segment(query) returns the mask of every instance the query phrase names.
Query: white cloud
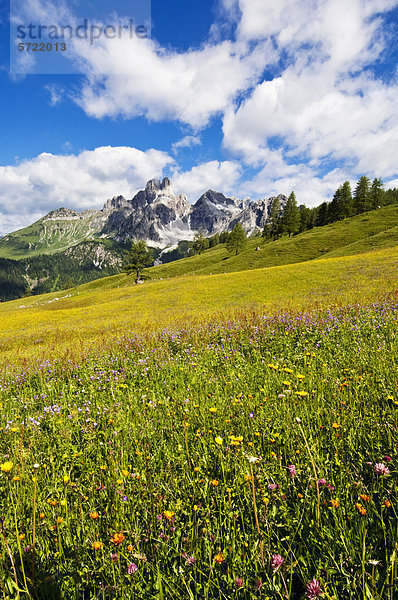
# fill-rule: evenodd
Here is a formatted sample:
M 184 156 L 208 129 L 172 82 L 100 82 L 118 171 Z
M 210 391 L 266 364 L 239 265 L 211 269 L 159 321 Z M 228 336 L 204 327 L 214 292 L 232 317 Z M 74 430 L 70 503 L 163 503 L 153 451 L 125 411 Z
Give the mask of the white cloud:
M 145 152 L 129 147 L 111 147 L 107 146 L 75 155 L 62 156 L 44 153 L 30 160 L 23 161 L 17 166 L 0 166 L 0 235 L 16 228 L 26 226 L 49 211 L 63 206 L 76 209 L 101 208 L 107 198 L 121 194 L 130 199 L 152 177 L 160 177 L 167 166 L 171 165 L 173 161 L 168 154 L 152 149 Z
M 353 185 L 355 178 L 349 170 L 341 168 L 335 169 L 322 176 L 317 175 L 316 167 L 309 165 L 287 165 L 279 153 L 269 157 L 265 166 L 251 179 L 240 183 L 239 196 L 249 195 L 253 198 L 261 197 L 263 198 L 282 193 L 288 196 L 293 189 L 295 192 L 298 204 L 304 204 L 309 207 L 317 206 L 325 201 L 330 201 L 335 191 L 345 180 L 349 180 Z
M 194 136 L 190 135 L 186 135 L 180 140 L 172 144 L 172 149 L 175 154 L 180 150 L 178 149 L 191 147 L 200 145 L 201 143 L 201 139 L 199 135 Z
M 233 42 L 225 41 L 215 44 L 205 44 L 202 48 L 181 53 L 165 50 L 151 40 L 102 40 L 100 47 L 91 47 L 85 44 L 75 44 L 76 50 L 84 60 L 84 71 L 90 73 L 75 101 L 91 116 L 98 118 L 106 116 L 114 117 L 120 115 L 127 118 L 143 115 L 150 120 L 176 120 L 198 129 L 208 124 L 212 116 L 224 112 L 239 93 L 257 82 L 266 61 L 266 50 L 259 47 L 243 56 L 239 54 Z M 120 65 L 123 65 L 124 74 L 120 74 Z
M 171 120 L 189 125 L 194 132 L 171 145 L 171 151 L 200 145 L 199 131 L 216 115 L 223 115 L 224 146 L 231 160 L 205 162 L 184 173 L 167 154 L 150 150 L 144 153 L 134 149 L 100 149 L 73 157 L 52 157 L 44 155 L 5 172 L 0 196 L 5 197 L 4 189 L 19 199 L 25 194 L 29 206 L 54 208 L 54 202 L 81 207 L 103 202 L 105 196 L 123 193 L 128 195 L 167 167 L 172 170 L 175 188 L 187 193 L 192 202 L 209 187 L 231 194 L 257 197 L 295 190 L 300 201 L 312 206 L 330 197 L 341 182 L 363 173 L 392 179 L 397 176 L 398 132 L 397 79 L 380 80 L 369 67 L 382 63 L 389 35 L 382 18 L 384 12 L 398 6 L 398 0 L 225 0 L 221 0 L 227 25 L 217 22 L 201 47 L 182 52 L 164 48 L 152 40 L 103 40 L 94 47 L 78 42 L 73 44 L 75 59 L 86 76 L 73 99 L 91 118 L 144 116 L 151 121 Z M 51 103 L 56 104 L 66 92 L 50 85 Z M 253 178 L 244 177 L 245 169 L 238 160 L 260 171 Z M 42 6 L 42 0 L 29 0 L 31 6 Z M 227 31 L 231 39 L 223 39 Z
M 180 192 L 186 193 L 191 202 L 196 201 L 202 193 L 210 189 L 227 193 L 234 194 L 238 182 L 241 175 L 241 168 L 240 164 L 234 161 L 210 161 L 199 165 L 186 172 L 181 172 L 177 167 L 173 170 L 172 175 L 174 188 Z
M 187 124 L 196 130 L 206 126 L 214 115 L 222 114 L 235 100 L 240 92 L 244 92 L 260 80 L 264 67 L 275 60 L 273 45 L 268 41 L 251 45 L 227 39 L 217 39 L 211 34 L 200 47 L 181 52 L 160 46 L 155 40 L 123 37 L 119 39 L 110 39 L 103 36 L 92 45 L 88 41 L 75 38 L 68 40 L 68 53 L 78 70 L 87 76 L 80 90 L 72 98 L 89 116 L 97 118 L 121 116 L 125 118 L 144 116 L 153 121 L 174 120 Z M 35 17 L 35 21 L 56 23 L 60 27 L 61 21 L 76 26 L 80 23 L 64 2 L 59 10 L 51 0 L 20 0 L 20 11 L 26 22 Z M 62 90 L 50 85 L 51 104 L 59 102 Z M 122 15 L 113 15 L 112 20 L 113 27 L 123 27 L 126 21 Z
M 78 210 L 101 208 L 107 199 L 117 195 L 123 195 L 130 199 L 139 189 L 143 189 L 149 179 L 162 177 L 171 173 L 175 191 L 186 193 L 190 202 L 195 202 L 202 193 L 211 188 L 228 193 L 233 193 L 241 174 L 240 165 L 232 161 L 202 163 L 185 172 L 180 169 L 168 154 L 152 149 L 145 152 L 129 147 L 98 147 L 92 151 L 84 151 L 77 155 L 55 155 L 44 153 L 30 160 L 26 160 L 15 166 L 0 166 L 0 235 L 27 226 L 48 212 L 62 206 Z
M 54 106 L 58 104 L 63 98 L 65 93 L 63 88 L 62 87 L 55 84 L 49 84 L 51 85 L 46 85 L 45 88 L 50 94 L 50 106 Z
M 274 35 L 280 52 L 285 52 L 291 57 L 275 78 L 259 83 L 247 99 L 238 107 L 230 106 L 225 112 L 223 127 L 225 147 L 236 155 L 240 155 L 248 164 L 259 166 L 269 159 L 269 144 L 276 141 L 284 150 L 284 156 L 297 161 L 311 159 L 321 161 L 326 158 L 344 161 L 358 172 L 376 173 L 391 176 L 397 172 L 396 166 L 398 114 L 396 108 L 397 82 L 383 82 L 363 67 L 374 64 L 385 46 L 381 19 L 371 17 L 398 4 L 389 0 L 364 2 L 360 0 L 325 0 L 315 3 L 289 2 L 285 0 L 275 3 L 265 0 L 239 0 L 242 13 L 238 34 L 247 40 L 257 36 Z

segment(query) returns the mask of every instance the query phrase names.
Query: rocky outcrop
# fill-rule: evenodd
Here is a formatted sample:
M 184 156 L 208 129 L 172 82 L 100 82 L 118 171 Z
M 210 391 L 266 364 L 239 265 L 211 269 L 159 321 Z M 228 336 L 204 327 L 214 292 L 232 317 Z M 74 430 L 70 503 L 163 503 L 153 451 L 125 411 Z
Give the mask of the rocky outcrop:
M 110 268 L 119 269 L 122 265 L 122 258 L 120 255 L 116 254 L 114 250 L 106 247 L 103 242 L 98 242 L 93 241 L 89 242 L 84 242 L 68 249 L 64 252 L 65 256 L 72 259 L 80 266 L 90 263 L 95 267 L 101 270 Z
M 102 212 L 108 216 L 100 234 L 109 236 L 121 242 L 125 242 L 134 239 L 144 239 L 149 243 L 154 242 L 161 246 L 163 242 L 169 243 L 170 231 L 174 222 L 185 222 L 186 233 L 190 237 L 188 218 L 191 208 L 185 194 L 175 195 L 169 178 L 165 178 L 161 181 L 157 180 L 150 180 L 146 185 L 145 190 L 141 190 L 129 201 L 120 196 L 107 201 Z
M 236 218 L 241 211 L 243 201 L 233 198 L 229 198 L 220 193 L 211 190 L 207 190 L 192 207 L 190 215 L 190 225 L 192 230 L 201 231 L 209 235 L 215 234 L 228 229 L 232 218 Z
M 251 202 L 236 218 L 231 221 L 229 229 L 231 229 L 235 226 L 237 222 L 240 222 L 247 234 L 251 234 L 258 230 L 262 231 L 268 218 L 272 204 L 275 198 L 280 199 L 281 208 L 283 209 L 287 201 L 287 196 L 280 194 L 276 197 L 271 197 L 268 199 L 259 200 L 255 202 Z
M 13 250 L 21 256 L 29 256 L 34 253 L 50 253 L 67 250 L 83 242 L 108 238 L 124 244 L 143 239 L 148 245 L 163 248 L 176 245 L 180 240 L 192 240 L 197 232 L 210 236 L 223 231 L 231 231 L 238 221 L 249 235 L 257 229 L 262 230 L 268 217 L 273 198 L 252 201 L 248 198 L 242 199 L 227 196 L 214 190 L 208 190 L 191 206 L 185 194 L 175 194 L 170 179 L 166 177 L 161 180 L 153 179 L 130 200 L 118 195 L 106 201 L 101 210 L 87 210 L 80 212 L 63 208 L 52 211 L 28 228 L 8 235 L 0 240 L 0 255 L 3 247 L 7 249 L 7 255 Z M 279 198 L 283 209 L 286 202 L 286 197 L 280 194 Z M 103 264 L 102 258 L 98 256 L 95 260 L 99 265 Z

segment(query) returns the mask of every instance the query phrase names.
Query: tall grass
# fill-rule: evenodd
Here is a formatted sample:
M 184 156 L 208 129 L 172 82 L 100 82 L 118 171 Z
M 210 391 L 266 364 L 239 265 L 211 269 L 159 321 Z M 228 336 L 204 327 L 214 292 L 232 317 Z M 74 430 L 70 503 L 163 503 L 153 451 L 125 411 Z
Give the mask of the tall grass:
M 206 320 L 218 313 L 233 315 L 237 311 L 250 308 L 274 310 L 281 307 L 299 309 L 311 306 L 325 306 L 331 303 L 344 304 L 361 300 L 372 300 L 397 289 L 398 247 L 387 250 L 373 252 L 362 255 L 320 260 L 297 264 L 228 274 L 194 276 L 150 282 L 138 287 L 133 284 L 133 278 L 120 275 L 93 282 L 65 292 L 23 299 L 0 305 L 0 350 L 4 359 L 11 363 L 32 356 L 60 355 L 72 349 L 74 353 L 85 350 L 92 343 L 103 345 L 128 330 L 157 330 L 167 326 L 182 326 L 186 323 Z
M 0 478 L 1 532 L 0 592 L 3 598 L 126 598 L 147 599 L 314 598 L 394 600 L 397 592 L 398 496 L 398 471 L 397 299 L 314 311 L 248 311 L 238 319 L 125 335 L 107 351 L 99 344 L 82 360 L 32 357 L 25 365 L 3 375 L 0 382 L 2 426 Z

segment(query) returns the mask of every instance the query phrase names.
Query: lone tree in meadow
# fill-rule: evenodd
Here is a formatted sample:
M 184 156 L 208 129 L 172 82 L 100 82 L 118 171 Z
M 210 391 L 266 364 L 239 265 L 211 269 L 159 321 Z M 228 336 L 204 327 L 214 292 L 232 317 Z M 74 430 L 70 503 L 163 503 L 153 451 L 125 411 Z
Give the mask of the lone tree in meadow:
M 226 242 L 226 245 L 228 252 L 238 255 L 239 251 L 243 250 L 245 247 L 247 242 L 247 238 L 244 229 L 239 221 L 235 226 L 231 233 L 230 233 Z
M 124 271 L 129 275 L 135 271 L 135 282 L 137 285 L 141 278 L 141 273 L 144 268 L 152 264 L 153 260 L 152 250 L 149 250 L 145 242 L 142 240 L 132 244 L 130 250 L 125 252 Z
M 209 248 L 209 239 L 205 238 L 202 232 L 199 232 L 195 234 L 194 241 L 192 245 L 192 247 L 195 253 L 196 254 L 200 255 L 203 251 Z
M 283 213 L 281 221 L 281 225 L 283 233 L 288 233 L 289 237 L 293 234 L 298 233 L 300 226 L 300 212 L 298 208 L 296 199 L 294 191 L 292 191 L 286 203 Z

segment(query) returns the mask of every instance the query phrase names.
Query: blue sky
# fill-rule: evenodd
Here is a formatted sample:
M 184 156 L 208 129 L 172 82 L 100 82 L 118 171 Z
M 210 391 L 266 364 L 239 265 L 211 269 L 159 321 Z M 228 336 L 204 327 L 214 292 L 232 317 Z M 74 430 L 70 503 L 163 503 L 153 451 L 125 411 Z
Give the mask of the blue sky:
M 9 14 L 3 2 L 0 8 L 0 135 L 0 235 L 26 225 L 59 205 L 77 209 L 100 208 L 108 197 L 120 194 L 130 197 L 151 177 L 171 176 L 176 193 L 185 192 L 192 203 L 209 187 L 234 196 L 260 198 L 295 190 L 299 202 L 314 206 L 329 198 L 346 178 L 354 184 L 359 175 L 381 176 L 387 185 L 398 186 L 398 103 L 398 0 L 278 0 L 196 0 L 191 2 L 155 0 L 151 4 L 152 38 L 147 40 L 101 40 L 99 47 L 73 47 L 77 74 L 9 75 Z M 72 17 L 94 16 L 109 24 L 108 1 L 80 2 L 66 0 L 66 8 Z M 118 0 L 112 3 L 113 19 L 134 13 L 130 0 Z M 51 2 L 24 0 L 24 7 L 33 11 L 43 3 L 42 19 Z

